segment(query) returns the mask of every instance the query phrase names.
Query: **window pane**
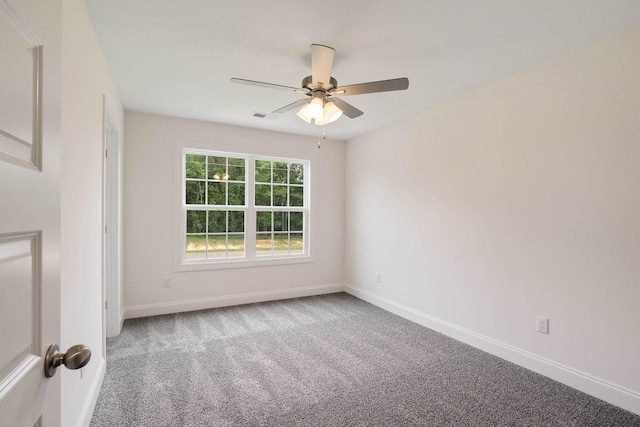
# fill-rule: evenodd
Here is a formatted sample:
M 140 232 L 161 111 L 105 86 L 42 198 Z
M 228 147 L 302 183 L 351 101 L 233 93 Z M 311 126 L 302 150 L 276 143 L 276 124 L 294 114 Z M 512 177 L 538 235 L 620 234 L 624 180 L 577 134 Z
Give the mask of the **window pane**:
M 245 217 L 243 211 L 228 211 L 228 232 L 232 233 L 239 232 L 239 233 L 244 232 L 244 225 Z
M 272 212 L 256 212 L 256 230 L 259 232 L 272 231 Z
M 273 188 L 273 206 L 287 206 L 287 186 L 274 185 Z
M 288 212 L 273 212 L 274 222 L 273 220 L 274 227 L 274 231 L 288 231 Z
M 206 211 L 200 211 L 188 210 L 187 213 L 187 228 L 186 226 L 187 233 L 206 233 Z
M 244 182 L 245 180 L 245 168 L 243 167 L 229 166 L 228 171 L 228 180 L 233 181 L 239 181 Z
M 266 183 L 271 183 L 271 162 L 267 161 L 257 160 L 255 162 L 255 182 Z
M 301 212 L 290 212 L 290 230 L 293 231 L 303 231 L 303 213 Z
M 271 206 L 271 185 L 257 184 L 255 187 L 255 206 Z
M 208 179 L 221 180 L 225 180 L 227 176 L 226 163 L 226 158 L 222 157 L 208 156 Z
M 186 255 L 186 259 L 204 259 L 206 256 L 206 236 L 186 236 Z
M 214 182 L 208 181 L 208 205 L 225 205 L 226 197 L 226 182 Z
M 304 165 L 295 163 L 290 164 L 289 179 L 289 184 L 304 184 Z
M 304 252 L 303 239 L 303 234 L 301 233 L 291 233 L 290 236 L 290 253 L 293 254 L 303 254 Z
M 289 237 L 287 233 L 283 234 L 274 234 L 274 254 L 281 255 L 289 253 Z
M 206 156 L 202 155 L 190 154 L 186 154 L 185 159 L 185 177 L 188 178 L 205 179 L 205 162 Z
M 272 253 L 272 243 L 271 234 L 256 234 L 256 253 L 258 256 L 271 255 Z
M 273 183 L 287 184 L 288 180 L 288 164 L 281 162 L 273 162 Z
M 230 182 L 228 185 L 228 192 L 229 190 L 228 199 L 228 205 L 232 205 L 236 206 L 245 204 L 245 183 L 234 183 Z
M 243 235 L 228 235 L 228 251 L 227 256 L 230 258 L 244 257 L 245 246 L 244 237 Z
M 226 258 L 226 236 L 222 235 L 209 235 L 207 245 L 207 258 Z
M 186 196 L 185 200 L 186 204 L 204 204 L 205 186 L 205 181 L 187 181 L 185 188 L 186 192 Z
M 240 181 L 245 182 L 245 159 L 237 158 L 228 158 L 228 170 L 229 180 L 234 181 Z
M 304 206 L 304 200 L 303 187 L 295 187 L 293 186 L 289 188 L 290 195 L 289 206 L 293 206 L 300 207 Z
M 226 216 L 227 215 L 226 211 L 208 211 L 208 233 L 226 233 L 226 225 L 227 221 Z

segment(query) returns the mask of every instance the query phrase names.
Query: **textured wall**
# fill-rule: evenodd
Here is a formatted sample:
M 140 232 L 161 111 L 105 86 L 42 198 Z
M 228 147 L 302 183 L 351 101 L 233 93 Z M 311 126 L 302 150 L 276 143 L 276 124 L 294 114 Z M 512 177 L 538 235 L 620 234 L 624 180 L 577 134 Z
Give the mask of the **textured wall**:
M 316 138 L 304 137 L 183 119 L 128 112 L 126 116 L 124 167 L 124 258 L 125 304 L 128 316 L 144 315 L 149 313 L 172 312 L 248 301 L 244 299 L 227 299 L 242 295 L 264 293 L 264 299 L 284 295 L 293 289 L 320 287 L 343 283 L 344 235 L 344 142 L 325 141 L 318 150 Z M 312 244 L 316 262 L 287 265 L 180 272 L 174 271 L 174 248 L 181 243 L 175 233 L 176 206 L 179 201 L 175 194 L 177 182 L 175 167 L 175 141 L 192 142 L 194 147 L 231 152 L 236 151 L 257 154 L 312 159 L 312 228 L 316 230 Z M 171 288 L 163 288 L 162 279 L 169 279 Z
M 547 62 L 346 143 L 346 281 L 349 285 L 449 324 L 543 358 L 614 385 L 622 395 L 629 389 L 636 411 L 640 411 L 639 327 L 640 275 L 640 142 L 640 28 L 630 31 Z M 550 317 L 550 335 L 536 333 L 536 315 Z M 376 283 L 374 273 L 381 273 L 381 283 Z
M 84 2 L 80 0 L 64 0 L 62 11 L 62 111 L 61 238 L 61 348 L 66 350 L 69 346 L 81 343 L 89 346 L 93 354 L 91 363 L 84 368 L 84 372 L 62 369 L 62 425 L 76 425 L 79 419 L 90 415 L 89 400 L 98 397 L 91 394 L 99 390 L 99 369 L 104 347 L 102 317 L 102 236 L 103 93 L 106 95 L 110 115 L 116 127 L 123 129 L 124 113 L 109 74 L 108 69 L 87 14 Z

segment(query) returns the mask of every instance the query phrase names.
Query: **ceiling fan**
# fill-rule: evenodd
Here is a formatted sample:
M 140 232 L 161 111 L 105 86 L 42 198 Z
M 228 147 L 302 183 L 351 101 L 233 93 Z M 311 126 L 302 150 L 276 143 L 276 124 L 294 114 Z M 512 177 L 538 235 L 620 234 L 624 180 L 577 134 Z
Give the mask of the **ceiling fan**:
M 301 107 L 297 115 L 308 123 L 313 123 L 320 126 L 335 122 L 343 113 L 350 118 L 357 118 L 365 113 L 339 98 L 335 95 L 345 96 L 388 91 L 404 90 L 408 88 L 409 82 L 408 78 L 401 78 L 342 86 L 338 86 L 336 79 L 331 77 L 331 73 L 335 51 L 332 47 L 316 44 L 311 44 L 311 52 L 312 74 L 302 80 L 301 88 L 287 86 L 237 78 L 231 78 L 231 82 L 262 87 L 291 91 L 305 95 L 310 98 L 304 98 L 287 105 L 272 112 L 274 114 L 280 114 Z

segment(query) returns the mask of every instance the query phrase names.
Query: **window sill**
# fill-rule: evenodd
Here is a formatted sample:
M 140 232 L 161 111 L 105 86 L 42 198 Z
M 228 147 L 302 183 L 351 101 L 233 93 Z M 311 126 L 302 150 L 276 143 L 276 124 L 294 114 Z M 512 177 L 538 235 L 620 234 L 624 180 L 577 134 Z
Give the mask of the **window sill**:
M 305 255 L 306 256 L 288 257 L 270 257 L 267 259 L 253 259 L 249 260 L 245 259 L 217 261 L 205 261 L 183 262 L 175 266 L 174 271 L 178 272 L 187 271 L 192 271 L 215 270 L 224 269 L 247 268 L 297 264 L 315 262 L 314 257 Z

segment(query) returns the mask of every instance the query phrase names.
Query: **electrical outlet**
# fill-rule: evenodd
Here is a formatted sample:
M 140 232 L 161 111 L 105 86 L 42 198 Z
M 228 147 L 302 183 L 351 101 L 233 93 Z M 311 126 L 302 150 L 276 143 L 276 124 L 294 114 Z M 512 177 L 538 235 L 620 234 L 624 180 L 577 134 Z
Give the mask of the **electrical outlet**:
M 538 316 L 537 319 L 537 331 L 540 333 L 545 334 L 549 334 L 549 319 L 544 317 Z
M 165 288 L 170 288 L 170 283 L 169 279 L 163 279 L 162 284 L 164 289 Z
M 375 281 L 376 283 L 380 283 L 381 280 L 380 273 L 375 273 Z

